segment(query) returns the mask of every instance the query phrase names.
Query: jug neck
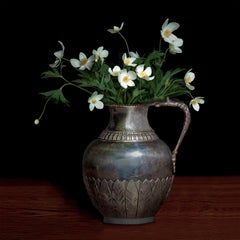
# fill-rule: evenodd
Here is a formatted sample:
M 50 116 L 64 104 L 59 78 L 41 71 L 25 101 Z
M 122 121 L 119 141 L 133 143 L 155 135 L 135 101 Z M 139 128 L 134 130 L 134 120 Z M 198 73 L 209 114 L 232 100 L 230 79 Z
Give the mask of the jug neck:
M 107 128 L 108 130 L 113 131 L 152 131 L 152 129 L 149 124 L 148 117 L 148 113 L 149 105 L 142 105 L 112 105 L 108 106 L 110 114 L 109 122 Z

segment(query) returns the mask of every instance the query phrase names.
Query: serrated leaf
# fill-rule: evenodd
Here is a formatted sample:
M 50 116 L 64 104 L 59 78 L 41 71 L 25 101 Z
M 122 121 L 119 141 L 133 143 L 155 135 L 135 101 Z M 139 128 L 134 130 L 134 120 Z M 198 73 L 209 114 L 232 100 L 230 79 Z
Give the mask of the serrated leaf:
M 60 102 L 66 105 L 70 104 L 69 103 L 69 102 L 65 97 L 61 89 L 57 89 L 53 90 L 45 92 L 39 93 L 51 101 L 56 104 Z
M 62 76 L 57 69 L 54 68 L 54 69 L 46 71 L 42 73 L 42 78 L 62 78 Z

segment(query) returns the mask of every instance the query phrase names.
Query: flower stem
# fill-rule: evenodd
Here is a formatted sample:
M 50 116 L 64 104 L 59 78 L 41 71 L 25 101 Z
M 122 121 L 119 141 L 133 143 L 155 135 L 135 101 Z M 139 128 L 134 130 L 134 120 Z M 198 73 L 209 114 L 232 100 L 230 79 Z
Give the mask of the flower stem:
M 92 92 L 88 90 L 73 83 L 69 81 L 63 77 L 62 78 L 66 83 L 61 86 L 60 89 L 63 89 L 65 86 L 70 85 L 80 89 L 84 91 L 89 94 L 92 94 Z
M 128 44 L 126 38 L 119 32 L 118 32 L 120 36 L 121 36 L 124 41 L 126 45 L 128 54 L 129 54 L 130 51 L 129 50 Z
M 38 124 L 42 117 L 45 112 L 47 105 L 49 102 L 51 98 L 48 98 L 45 103 L 42 111 L 40 115 L 37 119 L 34 120 L 36 121 L 34 121 L 36 125 Z

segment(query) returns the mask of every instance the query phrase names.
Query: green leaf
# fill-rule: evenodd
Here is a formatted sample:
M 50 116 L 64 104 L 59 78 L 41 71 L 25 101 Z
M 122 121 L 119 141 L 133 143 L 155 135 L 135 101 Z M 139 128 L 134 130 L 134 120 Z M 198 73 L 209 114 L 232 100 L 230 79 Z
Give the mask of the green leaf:
M 53 70 L 49 70 L 42 73 L 42 78 L 64 78 L 62 76 L 56 68 L 51 69 Z
M 65 105 L 69 105 L 69 102 L 65 97 L 61 89 L 57 89 L 53 90 L 45 92 L 39 93 L 39 94 L 43 95 L 43 96 L 51 101 L 56 104 L 60 102 L 64 104 Z

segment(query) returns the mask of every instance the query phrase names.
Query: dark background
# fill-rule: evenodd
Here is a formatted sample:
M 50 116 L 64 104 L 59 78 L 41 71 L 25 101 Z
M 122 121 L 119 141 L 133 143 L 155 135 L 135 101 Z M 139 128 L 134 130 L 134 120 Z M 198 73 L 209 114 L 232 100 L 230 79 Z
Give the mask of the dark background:
M 81 174 L 81 163 L 83 152 L 88 143 L 97 137 L 108 121 L 108 113 L 107 109 L 92 112 L 88 110 L 87 98 L 78 95 L 77 91 L 68 88 L 69 99 L 72 105 L 70 109 L 59 105 L 49 105 L 46 114 L 38 127 L 33 124 L 34 119 L 39 116 L 44 103 L 38 93 L 47 89 L 47 85 L 41 78 L 41 74 L 54 59 L 53 52 L 59 49 L 58 39 L 62 41 L 70 55 L 78 56 L 80 49 L 87 53 L 94 48 L 103 45 L 113 54 L 118 51 L 118 44 L 123 45 L 121 40 L 106 32 L 106 29 L 111 28 L 115 25 L 119 26 L 124 21 L 124 33 L 127 37 L 131 50 L 141 53 L 152 50 L 158 43 L 159 32 L 163 22 L 167 19 L 180 23 L 180 28 L 176 31 L 176 35 L 184 39 L 183 52 L 175 57 L 176 64 L 181 67 L 192 68 L 196 75 L 193 84 L 200 95 L 205 97 L 206 103 L 200 107 L 199 113 L 192 110 L 192 121 L 190 127 L 177 155 L 177 175 L 234 175 L 240 173 L 238 145 L 239 141 L 239 102 L 238 98 L 239 72 L 239 18 L 239 10 L 234 1 L 210 5 L 201 1 L 189 4 L 182 1 L 174 2 L 149 1 L 145 3 L 135 2 L 114 1 L 110 5 L 103 1 L 93 2 L 86 2 L 68 1 L 64 3 L 52 1 L 45 3 L 41 1 L 30 1 L 30 3 L 4 3 L 1 9 L 1 105 L 1 146 L 0 177 L 43 177 L 62 176 L 71 177 Z M 183 116 L 180 110 L 160 109 L 151 109 L 149 113 L 149 122 L 163 140 L 173 149 L 179 135 L 183 121 Z

